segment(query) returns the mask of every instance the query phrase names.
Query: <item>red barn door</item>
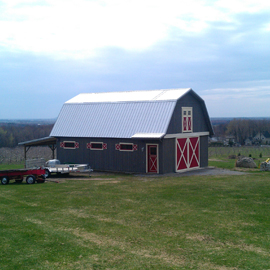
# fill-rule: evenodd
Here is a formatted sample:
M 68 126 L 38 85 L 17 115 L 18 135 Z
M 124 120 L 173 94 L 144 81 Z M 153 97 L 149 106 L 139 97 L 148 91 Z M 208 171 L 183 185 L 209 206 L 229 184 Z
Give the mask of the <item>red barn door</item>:
M 200 163 L 199 156 L 199 149 L 200 145 L 199 144 L 200 140 L 199 137 L 193 137 L 189 138 L 177 138 L 176 141 L 176 171 L 179 172 L 179 171 L 191 168 L 195 168 L 199 167 Z
M 149 145 L 151 144 L 147 145 L 147 172 L 152 173 L 158 173 L 158 145 Z
M 189 138 L 189 168 L 192 168 L 199 167 L 200 163 L 199 162 L 199 137 L 191 137 L 193 138 Z
M 180 139 L 176 139 L 176 143 L 177 159 L 176 169 L 177 171 L 181 170 L 186 169 L 189 167 L 188 160 L 188 139 L 186 138 L 182 138 Z

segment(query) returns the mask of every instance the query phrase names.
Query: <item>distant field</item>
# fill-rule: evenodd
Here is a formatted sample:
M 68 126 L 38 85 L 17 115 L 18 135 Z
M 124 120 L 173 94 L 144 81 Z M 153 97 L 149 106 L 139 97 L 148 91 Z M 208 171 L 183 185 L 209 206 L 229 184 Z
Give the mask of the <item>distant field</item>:
M 243 146 L 241 147 L 210 147 L 208 148 L 209 152 L 209 158 L 223 157 L 225 158 L 231 155 L 238 155 L 247 156 L 251 155 L 252 157 L 257 159 L 260 158 L 260 153 L 264 159 L 265 158 L 270 157 L 270 147 L 250 146 Z
M 0 187 L 0 241 L 1 245 L 0 262 L 1 270 L 26 269 L 139 269 L 155 269 L 252 270 L 270 269 L 270 219 L 268 214 L 270 205 L 270 188 L 269 173 L 257 173 L 240 176 L 145 177 L 106 174 L 83 178 L 79 180 L 55 179 L 60 183 L 50 182 L 32 185 L 22 184 L 12 184 Z
M 208 148 L 209 154 L 209 166 L 213 166 L 221 168 L 231 169 L 235 168 L 235 159 L 229 159 L 229 156 L 236 155 L 234 156 L 238 157 L 238 155 L 250 157 L 248 156 L 251 156 L 259 168 L 260 163 L 264 161 L 268 158 L 270 158 L 270 147 L 258 147 L 260 146 L 253 147 L 249 147 L 243 146 L 241 147 L 210 147 Z
M 12 148 L 2 147 L 4 148 L 0 148 L 0 168 L 7 165 L 9 167 L 13 165 L 22 165 L 23 168 L 24 160 L 24 147 L 18 147 Z M 51 159 L 51 151 L 49 147 L 31 147 L 27 153 L 27 158 L 32 159 L 39 158 L 43 158 L 46 160 Z

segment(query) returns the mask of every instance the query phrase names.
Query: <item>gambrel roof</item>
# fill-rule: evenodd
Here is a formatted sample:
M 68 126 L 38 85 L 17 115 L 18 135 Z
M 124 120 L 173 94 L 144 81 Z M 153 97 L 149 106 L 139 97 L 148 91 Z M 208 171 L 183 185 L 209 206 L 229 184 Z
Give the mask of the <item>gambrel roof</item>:
M 87 93 L 83 93 L 78 95 L 66 102 L 66 104 L 72 103 L 76 103 L 80 104 L 85 103 L 109 103 L 132 102 L 155 101 L 176 101 L 187 92 L 192 89 L 188 88 L 183 89 L 176 89 L 154 90 L 148 90 L 117 92 Z
M 80 94 L 66 102 L 63 106 L 56 122 L 51 132 L 50 136 L 55 137 L 77 137 L 108 138 L 161 138 L 166 134 L 174 109 L 178 100 L 191 91 L 204 103 L 202 99 L 190 88 L 184 89 L 175 89 L 157 90 L 139 91 L 119 92 L 97 93 L 86 93 Z

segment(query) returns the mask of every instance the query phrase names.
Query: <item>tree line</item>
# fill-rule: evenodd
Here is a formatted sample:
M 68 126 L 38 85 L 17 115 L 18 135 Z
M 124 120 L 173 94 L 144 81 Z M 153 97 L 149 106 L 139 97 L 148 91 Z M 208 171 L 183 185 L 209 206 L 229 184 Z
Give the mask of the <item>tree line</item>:
M 237 143 L 244 145 L 247 138 L 253 138 L 256 134 L 261 133 L 270 132 L 270 119 L 245 119 L 237 118 L 232 120 L 218 121 L 220 122 L 214 121 L 212 122 L 214 131 L 216 137 L 225 137 L 226 135 L 230 135 L 234 137 Z M 22 142 L 36 139 L 49 136 L 53 126 L 53 124 L 18 124 L 11 123 L 9 124 L 0 124 L 0 147 L 14 147 L 18 145 L 18 143 Z
M 36 125 L 35 123 L 34 125 L 28 124 L 3 124 L 5 125 L 0 125 L 0 147 L 14 147 L 18 145 L 18 143 L 22 142 L 36 139 L 49 136 L 53 126 L 53 124 Z
M 230 121 L 224 122 L 226 123 L 221 123 L 217 125 L 213 125 L 214 130 L 215 134 L 214 136 L 221 137 L 223 137 L 227 135 L 233 136 L 237 142 L 243 145 L 245 144 L 245 140 L 249 138 L 253 138 L 259 133 L 263 133 L 267 132 L 270 133 L 270 120 L 268 119 L 243 119 L 237 118 Z

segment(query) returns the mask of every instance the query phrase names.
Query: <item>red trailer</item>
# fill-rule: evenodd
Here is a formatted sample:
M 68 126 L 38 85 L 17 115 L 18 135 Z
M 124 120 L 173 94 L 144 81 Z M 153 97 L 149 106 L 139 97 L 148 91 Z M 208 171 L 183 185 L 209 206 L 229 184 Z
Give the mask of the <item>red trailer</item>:
M 1 170 L 0 173 L 1 184 L 4 185 L 8 184 L 10 180 L 14 180 L 18 183 L 21 183 L 23 180 L 25 176 L 26 178 L 26 183 L 29 184 L 34 184 L 35 182 L 40 183 L 44 183 L 45 181 L 45 169 L 40 168 L 38 169 L 28 169 L 8 170 Z

